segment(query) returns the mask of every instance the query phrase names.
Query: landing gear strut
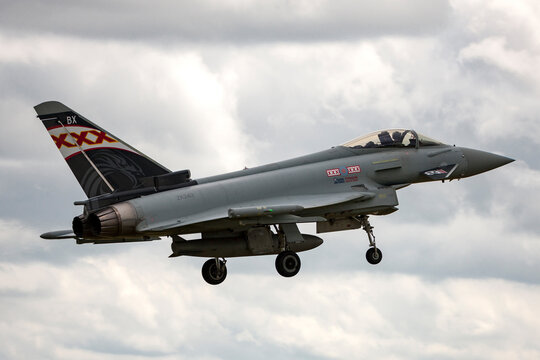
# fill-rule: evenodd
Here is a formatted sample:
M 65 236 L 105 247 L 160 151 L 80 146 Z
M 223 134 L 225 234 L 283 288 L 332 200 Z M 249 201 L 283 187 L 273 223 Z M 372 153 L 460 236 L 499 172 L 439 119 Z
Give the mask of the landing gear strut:
M 276 226 L 276 231 L 278 235 L 281 251 L 278 255 L 275 261 L 275 266 L 278 273 L 284 277 L 293 277 L 299 272 L 301 265 L 300 259 L 296 252 L 289 250 L 289 243 L 303 242 L 304 240 L 296 224 L 279 224 L 279 230 Z
M 220 260 L 216 258 L 214 259 L 210 259 L 203 264 L 202 271 L 202 276 L 206 282 L 212 285 L 217 285 L 223 282 L 227 276 L 226 259 Z
M 366 214 L 354 219 L 359 222 L 365 232 L 367 233 L 370 247 L 366 253 L 366 258 L 369 263 L 375 265 L 379 263 L 382 259 L 382 254 L 381 250 L 377 248 L 375 238 L 373 231 L 374 227 L 370 225 L 369 218 Z

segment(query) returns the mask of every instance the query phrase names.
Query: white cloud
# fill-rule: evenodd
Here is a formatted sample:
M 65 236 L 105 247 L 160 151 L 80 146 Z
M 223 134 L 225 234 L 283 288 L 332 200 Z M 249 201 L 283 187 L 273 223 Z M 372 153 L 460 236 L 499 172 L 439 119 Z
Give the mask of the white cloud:
M 492 37 L 484 39 L 478 43 L 473 43 L 460 51 L 459 60 L 464 61 L 468 61 L 477 59 L 482 60 L 488 63 L 515 74 L 521 77 L 526 78 L 532 75 L 536 75 L 534 71 L 538 62 L 538 58 L 531 58 L 526 50 L 516 50 L 508 49 L 506 39 L 501 37 Z
M 6 323 L 0 330 L 7 346 L 2 349 L 2 356 L 8 358 L 18 355 L 64 358 L 78 354 L 85 358 L 95 358 L 99 353 L 102 358 L 119 359 L 153 354 L 156 358 L 169 358 L 177 354 L 186 358 L 228 358 L 257 351 L 262 358 L 281 347 L 285 358 L 302 357 L 342 358 L 354 354 L 360 357 L 376 355 L 381 358 L 461 357 L 470 356 L 481 359 L 504 358 L 517 343 L 521 358 L 535 358 L 540 352 L 536 339 L 539 322 L 535 314 L 535 305 L 540 299 L 540 287 L 493 279 L 476 280 L 454 279 L 432 282 L 414 276 L 380 273 L 375 270 L 338 275 L 302 274 L 293 279 L 284 279 L 274 273 L 250 275 L 230 273 L 226 283 L 217 288 L 203 283 L 198 270 L 179 258 L 172 262 L 157 257 L 157 252 L 147 246 L 135 248 L 119 256 L 85 257 L 68 268 L 44 263 L 1 266 L 2 316 Z M 498 346 L 488 346 L 495 340 Z M 15 286 L 17 294 L 10 292 Z
M 120 5 L 84 4 L 85 22 L 70 8 L 53 13 L 64 22 L 41 16 L 33 22 L 24 2 L 13 3 L 2 15 L 0 66 L 2 137 L 0 145 L 0 316 L 1 358 L 114 359 L 324 358 L 371 357 L 391 359 L 420 358 L 535 359 L 539 357 L 537 312 L 540 232 L 537 219 L 540 190 L 537 153 L 540 132 L 537 73 L 539 28 L 537 2 L 473 1 L 451 1 L 451 17 L 445 2 L 418 1 L 413 4 L 376 6 L 371 3 L 301 2 L 207 2 L 160 14 L 165 3 L 133 5 L 128 13 Z M 274 273 L 272 256 L 230 260 L 228 281 L 217 287 L 206 286 L 200 275 L 201 259 L 167 259 L 169 242 L 96 246 L 40 240 L 37 234 L 57 228 L 70 228 L 71 218 L 82 210 L 70 205 L 83 195 L 30 107 L 40 102 L 54 99 L 62 101 L 173 170 L 190 167 L 195 178 L 321 150 L 377 128 L 405 125 L 449 143 L 502 153 L 519 160 L 493 172 L 450 184 L 423 184 L 400 190 L 401 212 L 371 220 L 385 257 L 377 267 L 366 264 L 363 255 L 368 243 L 361 231 L 325 234 L 325 245 L 302 256 L 303 268 L 297 277 L 285 280 Z M 12 21 L 22 9 L 27 16 L 24 30 Z M 162 20 L 158 25 L 148 23 L 149 18 Z M 157 15 L 148 17 L 150 5 Z
M 233 73 L 214 73 L 203 62 L 200 55 L 190 50 L 166 51 L 150 47 L 118 43 L 103 43 L 55 37 L 9 39 L 3 36 L 8 56 L 0 56 L 0 62 L 5 65 L 25 63 L 35 67 L 55 69 L 57 76 L 44 86 L 51 86 L 51 96 L 116 134 L 156 159 L 158 153 L 165 166 L 181 168 L 192 164 L 203 173 L 241 169 L 249 156 L 246 146 L 246 137 L 238 125 Z M 81 108 L 69 100 L 82 92 L 97 98 Z M 16 141 L 23 125 L 22 119 L 12 130 L 15 134 L 9 141 Z M 106 89 L 105 98 L 111 99 L 105 105 L 99 89 Z M 134 102 L 144 105 L 144 109 L 133 106 Z M 208 165 L 209 157 L 215 161 Z M 70 49 L 68 53 L 60 49 Z M 42 137 L 48 139 L 44 131 Z

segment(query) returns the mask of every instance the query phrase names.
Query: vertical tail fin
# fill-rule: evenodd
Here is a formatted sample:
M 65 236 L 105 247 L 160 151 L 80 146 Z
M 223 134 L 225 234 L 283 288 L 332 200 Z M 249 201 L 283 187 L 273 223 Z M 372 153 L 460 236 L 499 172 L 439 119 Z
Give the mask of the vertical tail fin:
M 89 198 L 119 190 L 127 190 L 141 187 L 143 178 L 171 173 L 168 169 L 148 157 L 110 133 L 85 118 L 60 102 L 48 101 L 34 107 L 38 117 L 43 123 L 55 144 L 68 164 L 86 194 Z

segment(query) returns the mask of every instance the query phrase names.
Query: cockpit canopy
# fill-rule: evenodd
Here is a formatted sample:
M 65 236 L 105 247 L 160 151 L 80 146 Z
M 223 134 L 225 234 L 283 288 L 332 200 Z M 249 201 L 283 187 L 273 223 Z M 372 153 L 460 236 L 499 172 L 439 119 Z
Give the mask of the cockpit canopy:
M 444 144 L 440 142 L 418 133 L 414 130 L 396 129 L 385 129 L 387 130 L 382 130 L 363 136 L 354 139 L 341 145 L 344 146 L 357 149 L 364 148 L 374 148 L 397 147 L 397 148 L 406 147 L 417 148 L 417 147 L 441 145 Z

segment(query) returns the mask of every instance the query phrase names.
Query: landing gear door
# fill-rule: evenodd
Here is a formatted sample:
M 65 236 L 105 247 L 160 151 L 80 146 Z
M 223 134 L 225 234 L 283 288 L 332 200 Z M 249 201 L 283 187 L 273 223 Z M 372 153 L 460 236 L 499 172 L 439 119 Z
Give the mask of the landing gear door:
M 272 253 L 276 251 L 279 247 L 278 240 L 274 241 L 271 230 L 267 227 L 256 227 L 248 230 L 247 233 L 247 242 L 248 248 L 254 255 L 258 255 Z

